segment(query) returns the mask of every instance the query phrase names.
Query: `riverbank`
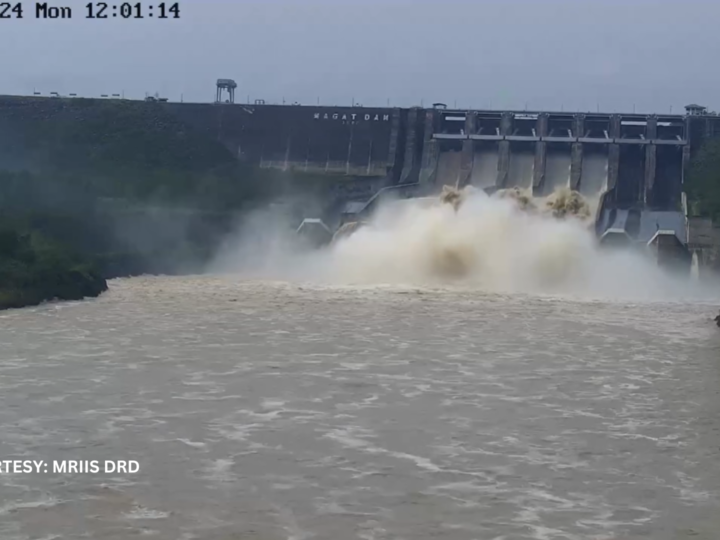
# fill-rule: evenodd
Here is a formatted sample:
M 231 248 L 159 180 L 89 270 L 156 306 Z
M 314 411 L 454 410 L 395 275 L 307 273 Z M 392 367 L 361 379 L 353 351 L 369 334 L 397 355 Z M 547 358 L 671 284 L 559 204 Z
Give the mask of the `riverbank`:
M 79 300 L 89 297 L 97 297 L 108 289 L 107 282 L 95 264 L 71 252 L 67 247 L 36 232 L 6 225 L 0 227 L 0 310 L 33 306 L 51 300 Z

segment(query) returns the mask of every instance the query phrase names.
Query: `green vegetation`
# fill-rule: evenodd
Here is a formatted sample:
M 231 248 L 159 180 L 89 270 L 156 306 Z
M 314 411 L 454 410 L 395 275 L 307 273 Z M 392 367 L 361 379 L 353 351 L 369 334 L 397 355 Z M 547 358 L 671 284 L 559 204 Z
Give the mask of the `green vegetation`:
M 720 223 L 720 138 L 712 138 L 705 142 L 691 162 L 685 184 L 685 189 L 688 195 L 689 211 L 692 215 L 712 218 L 714 222 Z
M 5 98 L 13 105 L 5 104 L 0 97 L 0 171 L 32 172 L 40 189 L 86 196 L 119 199 L 140 203 L 218 211 L 243 209 L 292 188 L 292 184 L 302 184 L 302 192 L 328 190 L 330 183 L 323 176 L 305 175 L 258 168 L 238 161 L 234 153 L 217 138 L 217 125 L 221 124 L 220 110 L 206 105 L 192 113 L 213 128 L 192 126 L 177 117 L 177 108 L 184 105 L 118 100 L 23 98 Z
M 17 222 L 9 223 L 0 223 L 0 309 L 14 308 L 38 304 L 52 299 L 67 300 L 77 300 L 87 297 L 95 297 L 107 289 L 107 284 L 95 265 L 75 255 L 64 246 L 51 240 L 39 233 L 25 229 Z
M 55 192 L 62 183 L 62 190 L 97 197 L 106 197 L 207 207 L 230 207 L 260 193 L 253 193 L 252 188 L 262 187 L 263 183 L 236 182 L 238 176 L 247 176 L 229 151 L 219 142 L 206 134 L 185 126 L 158 104 L 125 101 L 75 100 L 53 102 L 49 100 L 29 100 L 22 108 L 6 118 L 7 132 L 13 132 L 11 146 L 14 156 L 22 155 L 22 169 L 42 174 Z
M 116 100 L 12 98 L 0 98 L 0 224 L 3 236 L 0 242 L 0 308 L 33 304 L 52 298 L 70 299 L 100 294 L 105 286 L 104 279 L 146 273 L 182 273 L 201 270 L 226 234 L 236 225 L 237 215 L 301 184 L 303 193 L 325 193 L 332 184 L 320 177 L 299 179 L 299 175 L 259 169 L 239 162 L 211 129 L 186 124 L 175 114 L 174 105 Z M 191 112 L 216 127 L 221 110 L 206 108 Z

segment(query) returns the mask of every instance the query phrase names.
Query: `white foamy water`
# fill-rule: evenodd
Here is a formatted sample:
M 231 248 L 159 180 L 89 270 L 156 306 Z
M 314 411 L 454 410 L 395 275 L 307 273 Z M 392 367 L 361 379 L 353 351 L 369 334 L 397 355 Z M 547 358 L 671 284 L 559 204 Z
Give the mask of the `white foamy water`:
M 495 291 L 520 290 L 535 290 L 546 286 L 561 285 L 565 286 L 582 285 L 585 278 L 598 281 L 604 278 L 593 270 L 597 258 L 593 240 L 582 224 L 568 221 L 559 221 L 518 211 L 511 200 L 495 200 L 479 193 L 463 203 L 457 212 L 449 205 L 440 204 L 422 208 L 409 203 L 399 212 L 380 216 L 368 227 L 360 230 L 331 249 L 328 276 L 354 282 L 436 282 L 457 279 Z
M 59 538 L 195 540 L 252 539 L 390 539 L 636 540 L 717 540 L 720 485 L 720 370 L 717 359 L 720 337 L 711 319 L 717 306 L 697 303 L 579 301 L 524 294 L 490 294 L 468 285 L 338 285 L 247 280 L 239 276 L 115 279 L 101 299 L 0 313 L 0 454 L 3 459 L 134 459 L 140 462 L 139 474 L 0 475 L 0 539 L 9 540 Z
M 691 298 L 720 298 L 720 288 L 701 285 L 685 276 L 671 275 L 659 267 L 649 252 L 643 249 L 617 251 L 600 248 L 594 235 L 591 219 L 555 219 L 543 210 L 547 199 L 535 199 L 539 212 L 521 211 L 514 200 L 488 196 L 481 190 L 471 192 L 457 211 L 450 205 L 426 199 L 397 202 L 382 208 L 367 226 L 324 249 L 311 253 L 300 253 L 293 249 L 293 235 L 282 234 L 268 221 L 261 227 L 248 227 L 235 244 L 228 247 L 214 269 L 244 272 L 248 274 L 335 284 L 394 284 L 437 285 L 458 284 L 490 292 L 512 292 L 558 294 L 575 297 L 635 300 L 685 300 Z M 592 210 L 598 201 L 589 201 Z

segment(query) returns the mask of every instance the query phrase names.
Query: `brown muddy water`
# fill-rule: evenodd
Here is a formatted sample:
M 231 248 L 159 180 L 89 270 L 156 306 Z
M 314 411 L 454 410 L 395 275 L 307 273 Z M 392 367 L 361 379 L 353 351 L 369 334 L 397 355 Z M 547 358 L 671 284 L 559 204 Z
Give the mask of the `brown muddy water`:
M 636 303 L 585 301 L 543 296 L 490 294 L 468 289 L 401 287 L 329 287 L 211 277 L 117 279 L 101 299 L 0 313 L 0 459 L 70 460 L 138 460 L 141 469 L 136 474 L 0 474 L 0 536 L 3 540 L 76 539 L 258 540 L 583 539 L 720 539 L 720 333 L 710 319 L 717 309 L 701 303 Z

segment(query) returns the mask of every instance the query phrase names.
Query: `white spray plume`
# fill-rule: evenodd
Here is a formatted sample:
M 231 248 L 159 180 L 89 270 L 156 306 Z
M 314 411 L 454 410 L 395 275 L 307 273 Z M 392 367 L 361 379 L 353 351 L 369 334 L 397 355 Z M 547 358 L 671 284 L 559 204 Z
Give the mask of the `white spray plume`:
M 587 297 L 644 300 L 685 300 L 695 296 L 707 299 L 708 290 L 687 277 L 681 278 L 664 272 L 650 256 L 636 250 L 610 250 L 600 248 L 587 221 L 572 218 L 559 220 L 543 212 L 523 212 L 512 198 L 489 197 L 482 190 L 468 193 L 456 211 L 451 205 L 421 199 L 404 201 L 383 207 L 366 226 L 328 246 L 314 252 L 300 251 L 293 229 L 276 216 L 257 214 L 245 223 L 244 232 L 229 245 L 211 268 L 216 271 L 232 271 L 256 278 L 298 280 L 337 285 L 383 285 L 387 284 L 433 286 L 460 285 L 495 292 L 548 293 Z

